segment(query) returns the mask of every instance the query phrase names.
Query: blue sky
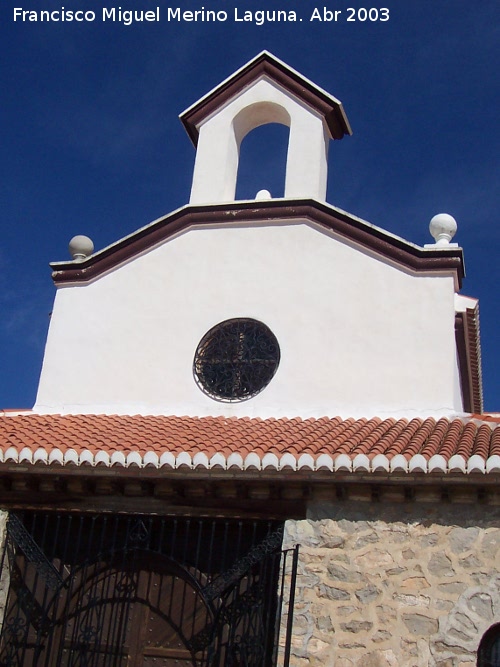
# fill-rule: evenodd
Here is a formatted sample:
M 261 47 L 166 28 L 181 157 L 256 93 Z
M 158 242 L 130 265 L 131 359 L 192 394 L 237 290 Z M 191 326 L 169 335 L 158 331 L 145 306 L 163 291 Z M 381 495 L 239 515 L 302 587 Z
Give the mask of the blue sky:
M 33 406 L 54 292 L 48 262 L 68 259 L 67 241 L 75 234 L 90 235 L 98 250 L 188 201 L 195 151 L 176 116 L 264 48 L 270 51 L 342 101 L 355 134 L 331 145 L 328 202 L 420 245 L 431 241 L 427 222 L 438 212 L 450 212 L 458 221 L 457 242 L 464 247 L 467 274 L 462 292 L 480 298 L 485 410 L 500 411 L 500 348 L 498 330 L 500 315 L 500 228 L 498 222 L 500 11 L 497 0 L 391 0 L 381 3 L 339 1 L 325 5 L 308 0 L 281 1 L 183 0 L 123 0 L 121 4 L 97 0 L 28 0 L 4 0 L 0 8 L 1 227 L 0 258 L 0 341 L 2 352 L 0 379 L 0 408 Z M 96 11 L 95 22 L 13 22 L 13 8 L 59 10 Z M 161 21 L 131 25 L 101 21 L 102 6 L 149 10 L 159 6 Z M 233 21 L 235 7 L 241 16 L 245 10 L 274 9 L 295 10 L 304 21 L 260 25 Z M 212 9 L 228 11 L 228 21 L 218 23 L 181 23 L 165 20 L 168 6 L 184 9 Z M 275 162 L 270 158 L 259 178 L 255 178 L 250 155 L 260 149 L 249 141 L 246 186 L 251 194 L 263 186 L 276 193 Z M 348 7 L 388 7 L 389 22 L 346 21 Z M 337 23 L 309 22 L 314 7 L 341 10 Z M 265 143 L 283 141 L 271 127 Z

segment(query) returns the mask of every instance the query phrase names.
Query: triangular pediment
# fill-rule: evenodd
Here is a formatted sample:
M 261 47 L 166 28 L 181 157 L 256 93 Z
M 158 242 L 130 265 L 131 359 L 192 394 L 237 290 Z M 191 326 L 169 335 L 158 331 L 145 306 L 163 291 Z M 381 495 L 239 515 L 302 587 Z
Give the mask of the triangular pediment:
M 283 223 L 301 221 L 334 233 L 338 237 L 386 260 L 414 272 L 430 273 L 443 271 L 454 274 L 457 289 L 461 286 L 464 270 L 462 249 L 455 247 L 422 248 L 330 205 L 311 200 L 272 200 L 257 202 L 253 201 L 235 202 L 229 205 L 187 206 L 157 220 L 87 258 L 83 261 L 56 262 L 51 264 L 54 282 L 58 284 L 88 282 L 182 233 L 201 226 L 207 228 L 224 226 Z M 333 240 L 325 238 L 325 244 Z
M 254 84 L 263 77 L 274 82 L 280 87 L 293 95 L 300 101 L 315 110 L 319 115 L 323 117 L 333 139 L 340 139 L 346 134 L 351 135 L 352 131 L 341 102 L 268 52 L 263 51 L 181 114 L 180 117 L 187 131 L 195 146 L 197 146 L 199 127 L 210 115 L 223 106 L 233 97 Z

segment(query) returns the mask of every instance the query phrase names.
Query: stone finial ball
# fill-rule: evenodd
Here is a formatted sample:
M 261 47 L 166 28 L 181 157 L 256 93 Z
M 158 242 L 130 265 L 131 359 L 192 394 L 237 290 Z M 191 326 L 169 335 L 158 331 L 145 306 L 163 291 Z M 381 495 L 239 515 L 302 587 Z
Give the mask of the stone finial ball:
M 455 219 L 450 215 L 445 213 L 441 213 L 434 216 L 431 220 L 429 226 L 430 233 L 438 245 L 445 245 L 449 243 L 457 231 L 457 224 Z
M 272 199 L 272 195 L 271 194 L 268 190 L 264 189 L 257 191 L 257 193 L 255 199 L 258 200 L 268 200 Z
M 81 261 L 93 253 L 94 249 L 94 245 L 92 241 L 89 237 L 82 235 L 76 235 L 70 240 L 69 245 L 69 251 L 73 259 Z

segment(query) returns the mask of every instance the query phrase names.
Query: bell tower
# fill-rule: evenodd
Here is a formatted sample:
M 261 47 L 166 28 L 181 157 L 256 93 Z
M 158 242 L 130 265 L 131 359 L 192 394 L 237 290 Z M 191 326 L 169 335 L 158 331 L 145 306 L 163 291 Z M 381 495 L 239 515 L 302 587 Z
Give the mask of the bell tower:
M 190 201 L 192 205 L 227 203 L 235 200 L 240 146 L 245 136 L 255 128 L 270 123 L 279 123 L 290 128 L 287 156 L 284 198 L 289 199 L 313 199 L 325 202 L 326 195 L 328 150 L 330 139 L 339 139 L 352 132 L 341 103 L 330 95 L 269 53 L 264 51 L 184 112 L 180 117 L 197 149 Z

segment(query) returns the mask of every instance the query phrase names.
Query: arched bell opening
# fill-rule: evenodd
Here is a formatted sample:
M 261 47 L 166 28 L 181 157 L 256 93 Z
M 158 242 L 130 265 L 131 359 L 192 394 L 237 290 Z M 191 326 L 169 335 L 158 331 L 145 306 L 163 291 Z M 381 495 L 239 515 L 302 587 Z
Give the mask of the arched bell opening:
M 273 198 L 280 198 L 285 195 L 286 163 L 290 130 L 286 125 L 275 123 L 270 123 L 256 128 L 246 135 L 240 146 L 239 161 L 236 188 L 236 200 L 254 199 L 259 191 L 268 190 Z
M 250 105 L 239 112 L 234 119 L 233 124 L 234 135 L 238 151 L 238 158 L 235 199 L 254 199 L 257 192 L 261 190 L 268 190 L 273 197 L 284 197 L 291 121 L 290 115 L 284 107 L 272 102 L 259 102 Z

